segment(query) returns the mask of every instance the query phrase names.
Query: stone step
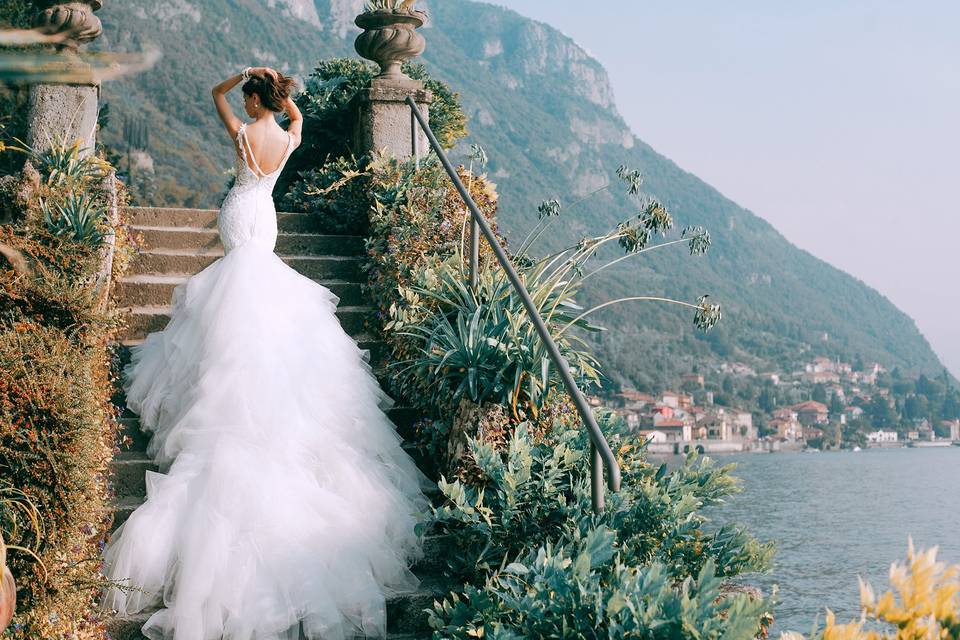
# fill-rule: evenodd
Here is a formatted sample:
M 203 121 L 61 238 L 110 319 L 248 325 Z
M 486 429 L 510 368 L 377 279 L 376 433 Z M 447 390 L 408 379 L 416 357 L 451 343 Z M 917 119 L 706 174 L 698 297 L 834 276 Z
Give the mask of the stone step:
M 144 338 L 147 334 L 164 329 L 169 321 L 171 308 L 168 304 L 130 307 L 127 317 L 127 328 L 124 335 L 126 339 L 133 339 Z M 336 311 L 336 315 L 344 331 L 350 336 L 355 337 L 364 333 L 367 320 L 373 311 L 371 307 L 365 306 L 339 306 Z
M 191 275 L 197 273 L 224 255 L 222 250 L 157 249 L 143 251 L 133 258 L 130 269 L 130 275 L 159 274 L 174 274 Z M 364 258 L 353 256 L 317 255 L 280 255 L 284 262 L 306 277 L 323 280 L 333 279 L 354 282 L 362 282 L 361 266 Z
M 382 362 L 387 355 L 387 346 L 384 341 L 380 340 L 374 336 L 365 332 L 352 336 L 357 343 L 359 348 L 370 352 L 370 362 L 374 364 Z M 121 365 L 129 361 L 128 353 L 128 348 L 133 345 L 142 343 L 144 338 L 140 337 L 127 337 L 120 340 L 116 343 L 118 348 Z
M 161 249 L 222 251 L 222 246 L 217 229 L 203 229 L 191 227 L 166 227 L 132 226 L 132 230 L 141 236 L 141 249 L 152 250 Z M 310 233 L 287 233 L 283 232 L 278 235 L 275 250 L 278 255 L 326 255 L 359 256 L 364 254 L 363 240 L 360 236 L 326 235 Z
M 130 207 L 131 224 L 135 226 L 152 227 L 191 227 L 199 229 L 217 229 L 218 209 L 194 209 L 151 207 Z M 277 212 L 278 231 L 289 233 L 315 233 L 318 228 L 318 216 L 311 214 L 292 212 Z
M 165 305 L 171 302 L 174 288 L 186 281 L 189 276 L 184 274 L 171 275 L 155 274 L 144 274 L 124 277 L 120 282 L 114 294 L 119 306 L 126 307 L 160 305 Z M 317 283 L 322 285 L 341 298 L 338 305 L 345 306 L 358 306 L 363 304 L 364 297 L 362 293 L 360 283 L 341 280 L 330 280 L 314 279 Z
M 147 456 L 146 452 L 132 449 L 118 453 L 110 463 L 110 477 L 115 498 L 118 502 L 114 527 L 119 526 L 146 495 L 146 471 L 159 472 L 158 466 Z M 402 448 L 415 459 L 422 457 L 412 444 L 404 443 Z M 439 490 L 434 487 L 428 495 L 436 502 L 440 497 Z M 124 504 L 127 508 L 123 513 L 119 510 Z
M 119 421 L 121 435 L 128 437 L 131 441 L 130 445 L 121 453 L 132 452 L 146 452 L 150 435 L 141 430 L 138 417 L 128 409 L 124 409 Z M 406 440 L 413 440 L 415 423 L 420 415 L 419 411 L 411 406 L 395 406 L 386 411 L 387 416 L 396 426 L 398 434 Z M 113 401 L 118 406 L 123 406 L 122 392 L 114 396 Z
M 406 640 L 432 637 L 424 609 L 432 608 L 433 602 L 444 597 L 450 592 L 449 585 L 442 580 L 431 578 L 421 578 L 421 584 L 418 590 L 412 593 L 389 598 L 386 605 L 387 627 L 387 640 Z M 116 616 L 107 623 L 107 633 L 112 640 L 142 640 L 141 628 L 146 621 L 158 608 L 152 607 L 142 612 L 128 616 Z

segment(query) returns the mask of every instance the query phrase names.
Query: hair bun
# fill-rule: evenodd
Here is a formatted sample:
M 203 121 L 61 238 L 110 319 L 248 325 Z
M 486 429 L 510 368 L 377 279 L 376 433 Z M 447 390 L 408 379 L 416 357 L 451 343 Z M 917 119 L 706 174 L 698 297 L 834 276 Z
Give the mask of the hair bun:
M 242 87 L 243 92 L 248 95 L 254 94 L 258 95 L 262 104 L 272 111 L 279 112 L 283 110 L 283 104 L 291 94 L 296 84 L 295 79 L 276 71 L 276 76 L 263 72 L 251 73 L 249 80 Z

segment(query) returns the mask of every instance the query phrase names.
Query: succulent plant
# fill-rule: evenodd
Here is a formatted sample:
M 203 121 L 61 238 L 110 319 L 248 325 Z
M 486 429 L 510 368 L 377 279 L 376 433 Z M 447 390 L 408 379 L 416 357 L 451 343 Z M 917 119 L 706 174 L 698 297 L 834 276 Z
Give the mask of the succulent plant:
M 410 12 L 414 11 L 413 6 L 416 0 L 367 0 L 364 11 L 368 12 L 377 11 Z

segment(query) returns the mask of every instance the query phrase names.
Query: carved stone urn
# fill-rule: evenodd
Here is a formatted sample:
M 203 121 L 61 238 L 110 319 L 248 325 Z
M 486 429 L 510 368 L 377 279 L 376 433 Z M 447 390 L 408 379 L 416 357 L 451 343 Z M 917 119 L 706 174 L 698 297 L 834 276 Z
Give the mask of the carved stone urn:
M 76 51 L 79 46 L 98 38 L 103 32 L 102 22 L 94 13 L 102 8 L 102 0 L 65 1 L 61 0 L 32 0 L 37 10 L 33 19 L 33 27 L 48 35 L 61 34 L 65 39 L 58 45 L 64 49 Z
M 364 58 L 377 62 L 382 72 L 375 78 L 402 85 L 413 83 L 411 79 L 400 71 L 400 67 L 402 63 L 422 53 L 426 45 L 424 37 L 415 30 L 425 23 L 427 16 L 425 12 L 417 10 L 398 10 L 369 11 L 359 14 L 355 19 L 355 24 L 364 30 L 355 40 L 355 50 Z

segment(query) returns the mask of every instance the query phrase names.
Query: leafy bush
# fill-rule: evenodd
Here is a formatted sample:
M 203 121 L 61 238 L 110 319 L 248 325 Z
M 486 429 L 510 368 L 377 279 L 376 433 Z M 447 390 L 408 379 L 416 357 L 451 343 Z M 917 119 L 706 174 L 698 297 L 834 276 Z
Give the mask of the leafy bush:
M 472 456 L 483 473 L 484 484 L 475 487 L 460 481 L 439 483 L 447 503 L 434 509 L 433 527 L 451 543 L 443 552 L 449 575 L 468 583 L 462 595 L 454 594 L 434 606 L 431 622 L 439 637 L 467 637 L 481 632 L 500 638 L 522 633 L 532 637 L 559 637 L 557 629 L 567 628 L 573 636 L 593 637 L 586 629 L 619 636 L 666 637 L 685 623 L 681 618 L 693 615 L 697 629 L 731 632 L 731 637 L 755 637 L 772 605 L 767 600 L 737 596 L 717 601 L 722 579 L 768 568 L 773 546 L 759 543 L 736 526 L 710 529 L 702 511 L 738 490 L 729 465 L 724 467 L 693 454 L 673 472 L 646 462 L 640 442 L 629 436 L 609 435 L 624 471 L 621 493 L 610 495 L 605 513 L 599 516 L 592 513 L 589 483 L 589 443 L 583 432 L 567 423 L 560 424 L 539 443 L 533 443 L 524 422 L 511 435 L 505 455 L 475 438 L 470 441 Z M 610 414 L 599 416 L 608 433 L 617 425 Z M 653 633 L 658 616 L 664 616 L 661 636 Z M 683 614 L 672 608 L 683 599 L 689 601 Z
M 463 228 L 468 215 L 456 190 L 434 154 L 424 157 L 419 172 L 413 162 L 387 157 L 372 163 L 368 169 L 372 174 L 370 192 L 373 201 L 370 211 L 370 232 L 365 241 L 367 258 L 364 268 L 366 274 L 365 293 L 377 308 L 382 327 L 390 319 L 391 308 L 404 303 L 399 292 L 412 284 L 416 275 L 424 265 L 431 264 L 435 257 L 461 256 L 466 252 L 457 249 L 464 241 Z M 483 214 L 500 239 L 494 217 L 497 204 L 497 195 L 493 185 L 482 176 L 474 176 L 461 166 L 459 174 Z M 420 352 L 422 341 L 387 330 L 383 334 L 389 348 L 388 358 L 392 361 L 407 360 Z M 409 401 L 426 393 L 432 400 L 437 398 L 429 392 L 429 383 L 421 379 L 416 381 L 419 386 L 409 387 L 399 376 L 391 375 L 388 381 L 391 392 Z M 481 260 L 488 260 L 492 255 L 488 244 L 480 243 Z M 422 408 L 434 414 L 438 409 L 429 409 L 430 402 L 424 402 Z M 439 402 L 442 407 L 450 403 Z
M 369 231 L 368 211 L 370 207 L 369 195 L 370 185 L 370 174 L 362 168 L 356 158 L 340 158 L 326 163 L 321 167 L 300 172 L 300 178 L 283 197 L 282 202 L 284 210 L 311 213 L 316 221 L 316 231 L 322 233 L 366 236 Z
M 722 527 L 707 533 L 703 509 L 720 503 L 739 488 L 731 473 L 734 465 L 718 466 L 710 459 L 691 454 L 681 466 L 668 474 L 665 465 L 650 465 L 643 455 L 642 438 L 611 433 L 612 414 L 600 414 L 600 420 L 619 459 L 624 477 L 621 492 L 609 496 L 606 510 L 600 517 L 592 513 L 589 481 L 589 440 L 573 421 L 558 421 L 539 443 L 533 441 L 526 421 L 516 427 L 503 454 L 477 438 L 470 441 L 472 456 L 482 472 L 483 483 L 476 487 L 458 480 L 438 483 L 447 501 L 435 509 L 433 521 L 438 531 L 452 534 L 457 546 L 445 554 L 450 575 L 471 580 L 511 560 L 532 544 L 559 543 L 582 535 L 599 522 L 615 531 L 625 559 L 635 565 L 659 560 L 677 577 L 695 574 L 712 558 L 719 576 L 733 576 L 746 571 L 766 570 L 772 549 L 771 545 L 761 545 L 739 528 Z
M 278 180 L 277 192 L 281 194 L 294 193 L 288 205 L 303 204 L 311 186 L 321 177 L 311 172 L 325 172 L 327 163 L 345 162 L 344 158 L 357 158 L 356 163 L 362 166 L 370 159 L 360 157 L 353 144 L 354 114 L 348 107 L 351 99 L 362 89 L 369 86 L 371 79 L 378 74 L 378 65 L 366 61 L 347 58 L 337 58 L 320 62 L 307 80 L 305 90 L 294 99 L 304 115 L 303 142 L 288 163 L 288 168 Z M 430 77 L 424 65 L 407 62 L 400 67 L 411 78 L 423 81 L 425 88 L 433 92 L 433 101 L 430 107 L 430 125 L 442 146 L 449 149 L 461 138 L 467 135 L 465 126 L 466 118 L 459 101 L 459 96 L 444 83 Z M 309 211 L 310 207 L 296 210 Z
M 468 638 L 485 637 L 497 639 L 542 638 L 628 638 L 661 639 L 688 638 L 753 640 L 762 634 L 771 602 L 741 593 L 724 593 L 722 580 L 712 573 L 713 565 L 708 562 L 696 577 L 686 577 L 678 586 L 664 566 L 633 567 L 622 564 L 612 544 L 613 533 L 601 527 L 593 530 L 580 544 L 571 543 L 555 549 L 548 544 L 489 577 L 482 588 L 468 584 L 463 594 L 456 594 L 436 605 L 429 619 L 438 638 Z
M 13 268 L 0 270 L 0 459 L 4 487 L 11 487 L 32 510 L 4 500 L 0 506 L 0 530 L 11 545 L 8 562 L 19 587 L 18 612 L 6 636 L 17 640 L 103 638 L 103 626 L 94 606 L 103 581 L 100 571 L 100 550 L 112 519 L 108 465 L 116 450 L 117 424 L 110 401 L 112 364 L 106 342 L 120 322 L 112 311 L 101 306 L 98 285 L 103 255 L 100 241 L 108 228 L 102 219 L 82 234 L 50 214 L 49 203 L 83 202 L 104 210 L 111 198 L 103 190 L 101 171 L 109 169 L 98 158 L 79 159 L 70 148 L 55 147 L 48 154 L 32 155 L 16 191 L 27 201 L 23 212 L 19 202 L 1 202 L 5 211 L 18 210 L 17 224 L 0 226 L 0 242 Z M 122 218 L 114 230 L 116 244 L 111 281 L 120 278 L 131 254 Z

